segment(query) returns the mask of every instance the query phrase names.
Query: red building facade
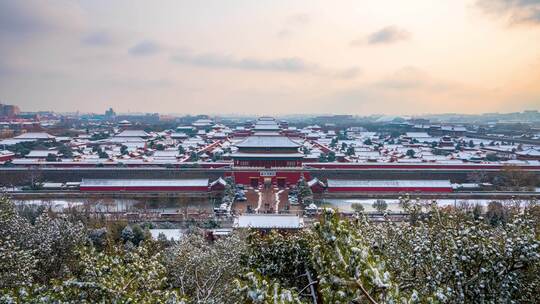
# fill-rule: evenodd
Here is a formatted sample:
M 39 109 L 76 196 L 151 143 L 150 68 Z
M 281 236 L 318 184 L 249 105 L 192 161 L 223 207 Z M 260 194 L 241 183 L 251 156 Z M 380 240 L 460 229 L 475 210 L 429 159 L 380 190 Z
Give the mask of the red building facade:
M 239 150 L 231 155 L 235 167 L 255 167 L 268 169 L 278 167 L 300 167 L 303 159 L 303 154 L 298 151 L 300 144 L 284 136 L 278 135 L 256 135 L 248 137 L 236 145 Z

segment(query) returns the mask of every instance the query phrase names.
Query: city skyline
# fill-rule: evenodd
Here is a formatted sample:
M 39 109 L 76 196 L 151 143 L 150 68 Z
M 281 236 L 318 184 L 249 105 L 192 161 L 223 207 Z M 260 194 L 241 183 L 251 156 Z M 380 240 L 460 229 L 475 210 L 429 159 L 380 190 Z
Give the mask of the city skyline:
M 317 114 L 327 113 L 365 115 L 373 114 L 402 115 L 414 114 L 515 112 L 540 109 L 540 4 L 534 1 L 497 0 L 489 1 L 410 1 L 404 4 L 381 1 L 342 1 L 333 4 L 323 1 L 298 1 L 293 4 L 279 1 L 247 1 L 194 3 L 186 1 L 163 1 L 158 5 L 142 1 L 52 1 L 8 1 L 0 2 L 0 99 L 2 103 L 18 105 L 23 111 L 51 110 L 61 112 L 102 112 L 111 106 L 118 112 L 200 113 L 256 115 L 260 114 L 283 115 L 298 113 Z

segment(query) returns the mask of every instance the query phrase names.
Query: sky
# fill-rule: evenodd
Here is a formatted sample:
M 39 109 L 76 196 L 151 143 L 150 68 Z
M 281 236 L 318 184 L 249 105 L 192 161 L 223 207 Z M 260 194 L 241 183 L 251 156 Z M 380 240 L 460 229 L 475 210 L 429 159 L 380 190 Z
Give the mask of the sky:
M 50 110 L 60 112 L 103 112 L 110 106 L 117 112 L 151 112 L 189 114 L 256 114 L 261 115 L 304 114 L 406 115 L 436 113 L 466 113 L 509 112 L 540 109 L 540 0 L 428 0 L 386 1 L 338 0 L 330 1 L 308 0 L 203 0 L 195 1 L 173 0 L 0 0 L 0 102 L 19 105 L 22 111 Z

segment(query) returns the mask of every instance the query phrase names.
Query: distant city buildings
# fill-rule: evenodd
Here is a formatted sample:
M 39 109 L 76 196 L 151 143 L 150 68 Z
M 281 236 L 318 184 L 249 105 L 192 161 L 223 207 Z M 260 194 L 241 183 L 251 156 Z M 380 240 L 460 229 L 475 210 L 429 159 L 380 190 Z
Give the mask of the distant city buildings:
M 20 110 L 18 106 L 14 105 L 0 104 L 0 117 L 5 118 L 14 118 L 18 115 L 20 114 Z

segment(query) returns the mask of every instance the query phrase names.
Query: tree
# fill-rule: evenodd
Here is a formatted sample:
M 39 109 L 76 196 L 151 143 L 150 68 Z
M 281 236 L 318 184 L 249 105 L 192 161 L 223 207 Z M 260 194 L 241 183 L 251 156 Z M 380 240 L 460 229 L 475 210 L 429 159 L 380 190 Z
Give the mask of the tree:
M 479 220 L 482 217 L 483 213 L 483 206 L 477 203 L 478 204 L 475 204 L 472 213 L 473 211 L 473 216 L 475 220 Z
M 46 158 L 46 161 L 51 162 L 56 162 L 57 160 L 57 158 L 56 154 L 50 153 L 49 153 Z
M 83 226 L 80 222 L 73 223 L 64 218 L 54 218 L 45 212 L 38 217 L 34 226 L 32 227 L 33 233 L 27 236 L 30 240 L 29 246 L 34 250 L 34 255 L 37 260 L 37 269 L 36 280 L 45 283 L 52 279 L 67 276 L 66 268 L 76 262 L 78 258 L 77 251 L 86 241 L 86 234 Z
M 151 237 L 150 233 L 148 230 L 144 230 L 140 225 L 135 224 L 132 229 L 133 231 L 133 239 L 132 241 L 135 246 L 137 246 L 142 242 L 147 239 L 150 239 Z
M 103 228 L 94 229 L 90 231 L 89 230 L 88 236 L 94 248 L 95 248 L 99 251 L 103 251 L 106 247 L 108 244 L 108 231 L 106 228 L 102 227 Z
M 346 134 L 346 130 L 340 130 L 337 135 L 337 139 L 340 140 L 346 140 L 348 139 Z
M 228 203 L 232 203 L 234 200 L 236 193 L 235 188 L 236 190 L 236 185 L 233 177 L 226 177 L 225 180 L 226 183 L 222 200 L 222 202 Z
M 186 152 L 183 146 L 181 144 L 180 146 L 179 144 L 178 149 L 179 154 L 183 155 L 183 154 L 187 153 Z
M 125 226 L 121 233 L 121 238 L 124 243 L 129 242 L 134 243 L 135 237 L 135 235 L 131 226 L 127 225 L 128 226 Z
M 351 205 L 351 209 L 353 209 L 356 213 L 360 213 L 364 212 L 364 206 L 360 203 L 352 203 Z
M 415 151 L 411 149 L 410 149 L 406 151 L 406 155 L 411 158 L 414 158 L 415 156 Z
M 194 162 L 198 161 L 199 160 L 199 156 L 197 152 L 193 151 L 190 154 L 189 161 Z
M 273 304 L 278 303 L 282 304 L 293 303 L 298 304 L 302 303 L 295 292 L 284 288 L 278 283 L 274 281 L 269 281 L 258 273 L 254 272 L 249 272 L 240 279 L 235 280 L 237 286 L 236 291 L 240 299 L 242 299 L 242 303 L 263 304 Z
M 108 159 L 109 157 L 109 155 L 101 149 L 98 150 L 98 155 L 100 159 Z
M 329 146 L 334 149 L 337 147 L 338 141 L 337 137 L 333 137 L 331 141 Z
M 491 225 L 495 226 L 506 223 L 508 218 L 507 213 L 502 203 L 495 201 L 493 201 L 488 204 L 487 208 L 486 217 L 487 220 Z
M 488 176 L 485 171 L 475 171 L 467 174 L 467 179 L 469 182 L 476 183 L 483 183 L 487 181 L 489 177 Z
M 378 211 L 378 212 L 382 213 L 386 210 L 388 206 L 385 200 L 379 199 L 377 199 L 374 203 L 373 201 L 372 207 Z
M 497 182 L 498 186 L 512 190 L 520 190 L 523 188 L 532 189 L 537 186 L 540 181 L 537 175 L 531 172 L 526 171 L 516 166 L 508 165 L 503 168 L 500 175 L 498 175 L 499 178 Z
M 307 182 L 303 176 L 302 176 L 298 182 L 297 184 L 298 192 L 298 201 L 303 203 L 305 199 L 310 199 L 313 197 L 313 193 Z
M 515 214 L 510 225 L 501 225 L 494 227 L 482 219 L 474 220 L 472 213 L 458 209 L 441 209 L 434 203 L 427 205 L 420 202 L 411 201 L 409 208 L 423 207 L 427 213 L 419 218 L 416 224 L 406 225 L 389 222 L 380 226 L 361 221 L 358 229 L 367 240 L 374 241 L 371 246 L 375 254 L 384 257 L 387 269 L 393 281 L 401 285 L 400 291 L 410 295 L 416 294 L 420 301 L 430 297 L 444 303 L 467 303 L 476 302 L 480 299 L 486 302 L 538 302 L 539 297 L 533 290 L 540 288 L 540 281 L 537 275 L 532 274 L 540 268 L 540 244 L 536 238 L 532 219 L 526 209 L 523 214 Z
M 322 163 L 328 162 L 328 159 L 326 154 L 322 153 L 319 156 L 319 157 L 318 161 Z
M 73 153 L 71 148 L 64 144 L 62 144 L 59 148 L 58 150 L 60 154 L 61 154 L 63 158 L 73 158 Z
M 355 155 L 355 151 L 354 147 L 351 146 L 347 148 L 347 150 L 346 154 L 349 156 Z
M 330 151 L 327 156 L 327 158 L 328 162 L 332 162 L 336 161 L 336 155 L 334 151 Z
M 277 280 L 282 284 L 288 288 L 296 288 L 300 289 L 308 283 L 305 277 L 301 276 L 308 270 L 313 272 L 313 269 L 309 268 L 311 255 L 309 234 L 304 234 L 286 235 L 273 231 L 267 234 L 261 234 L 254 231 L 248 235 L 247 240 L 248 247 L 242 254 L 242 262 L 247 270 L 255 270 L 262 275 L 272 280 Z
M 490 153 L 486 154 L 485 158 L 487 161 L 494 162 L 499 160 L 499 157 L 494 153 Z
M 28 222 L 19 216 L 16 211 L 15 206 L 5 195 L 0 198 L 0 292 L 8 288 L 13 288 L 30 284 L 34 275 L 37 271 L 36 266 L 38 261 L 35 259 L 33 251 L 29 245 L 27 239 L 23 236 L 30 234 L 32 230 Z
M 314 231 L 315 235 L 313 247 L 312 260 L 319 282 L 318 287 L 323 303 L 395 303 L 407 300 L 399 294 L 398 285 L 393 282 L 381 257 L 373 253 L 362 232 L 350 221 L 341 220 L 332 210 L 326 210 L 320 222 L 314 225 Z
M 474 148 L 475 145 L 473 140 L 471 139 L 468 144 L 469 146 L 469 148 Z
M 121 154 L 123 155 L 127 155 L 128 153 L 128 147 L 124 145 L 122 145 L 120 149 Z
M 116 249 L 109 253 L 99 253 L 91 248 L 86 248 L 80 252 L 81 257 L 79 265 L 80 273 L 64 281 L 54 281 L 52 288 L 42 293 L 40 297 L 46 296 L 53 302 L 90 302 L 133 303 L 184 303 L 178 291 L 166 288 L 166 269 L 162 263 L 160 254 L 152 254 L 146 246 L 139 246 L 135 250 L 126 252 Z
M 180 242 L 167 249 L 164 254 L 164 264 L 167 270 L 168 283 L 174 288 L 178 289 L 195 303 L 239 303 L 239 297 L 234 293 L 235 286 L 234 279 L 242 274 L 240 259 L 246 249 L 244 241 L 236 234 L 218 240 L 212 243 L 208 242 L 199 231 L 195 231 L 181 238 Z
M 363 144 L 366 145 L 372 145 L 372 140 L 370 138 L 366 138 L 368 139 L 364 140 Z

